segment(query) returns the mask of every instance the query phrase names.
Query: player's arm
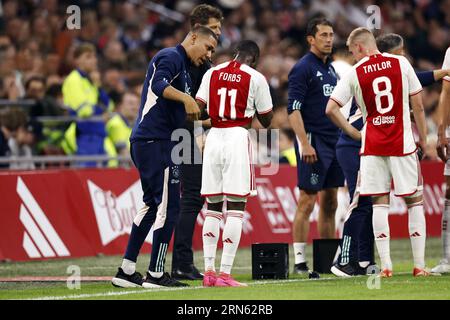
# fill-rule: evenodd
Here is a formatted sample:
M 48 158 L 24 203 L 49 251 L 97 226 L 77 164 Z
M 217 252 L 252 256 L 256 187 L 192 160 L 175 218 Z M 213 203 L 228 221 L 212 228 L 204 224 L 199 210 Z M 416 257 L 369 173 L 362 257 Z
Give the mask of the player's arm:
M 450 76 L 450 69 L 441 69 L 437 70 L 434 70 L 433 72 L 433 76 L 435 81 L 438 81 L 442 79 L 447 76 Z
M 349 136 L 353 139 L 358 141 L 361 140 L 361 133 L 347 121 L 340 111 L 340 108 L 344 106 L 349 101 L 350 101 L 353 95 L 351 85 L 354 81 L 354 70 L 352 69 L 339 81 L 336 87 L 335 87 L 326 107 L 326 114 L 335 125 L 341 129 Z
M 290 73 L 288 79 L 288 119 L 291 127 L 295 133 L 301 146 L 301 156 L 303 161 L 309 164 L 316 162 L 318 160 L 316 152 L 309 142 L 301 113 L 301 108 L 305 98 L 306 93 L 308 89 L 308 78 L 306 70 L 300 67 L 295 67 Z
M 442 84 L 442 89 L 439 100 L 438 109 L 438 119 L 440 119 L 440 123 L 438 125 L 438 138 L 437 149 L 438 155 L 441 159 L 441 160 L 445 162 L 447 158 L 447 154 L 449 153 L 447 140 L 445 132 L 446 128 L 449 126 L 450 106 L 450 81 L 445 80 Z
M 330 98 L 327 104 L 326 110 L 326 114 L 335 125 L 341 129 L 349 136 L 353 139 L 358 141 L 361 140 L 361 133 L 347 121 L 340 111 L 340 108 L 344 105 L 341 105 L 334 100 Z
M 196 98 L 197 105 L 199 106 L 200 112 L 200 119 L 205 119 L 200 121 L 202 121 L 202 126 L 205 130 L 206 129 L 211 127 L 211 120 L 209 117 L 208 112 L 207 114 L 206 104 L 205 102 Z
M 419 138 L 419 145 L 424 153 L 426 149 L 427 139 L 427 130 L 424 109 L 422 99 L 422 86 L 417 75 L 414 71 L 409 61 L 405 57 L 401 57 L 404 63 L 408 84 L 409 96 L 411 108 L 413 112 L 415 122 L 417 127 Z
M 210 69 L 203 75 L 201 83 L 198 90 L 196 94 L 196 102 L 198 106 L 201 111 L 201 118 L 204 119 L 209 117 L 208 113 L 207 112 L 207 107 L 206 109 L 209 99 L 209 92 L 212 73 L 212 69 Z M 206 128 L 211 127 L 210 119 L 207 119 L 202 121 L 202 125 Z
M 258 113 L 257 114 L 257 118 L 261 124 L 264 128 L 268 128 L 270 126 L 273 116 L 273 111 L 271 110 L 267 112 L 262 114 Z
M 156 61 L 154 65 L 155 70 L 151 87 L 152 91 L 159 97 L 163 97 L 166 99 L 183 103 L 188 117 L 193 120 L 197 120 L 200 113 L 198 106 L 194 99 L 188 94 L 177 89 L 170 85 L 171 81 L 181 72 L 183 71 L 182 63 L 176 54 L 169 54 Z
M 420 92 L 411 96 L 410 97 L 410 101 L 412 109 L 414 116 L 415 122 L 417 126 L 419 137 L 419 144 L 423 151 L 427 150 L 426 149 L 427 139 L 427 131 L 425 115 L 423 106 L 422 97 L 422 93 Z
M 256 91 L 254 103 L 255 105 L 257 118 L 261 124 L 264 128 L 268 128 L 270 126 L 273 116 L 273 107 L 272 98 L 270 93 L 270 89 L 266 79 L 262 74 L 257 74 L 259 75 L 255 75 L 255 81 L 252 85 L 256 86 Z

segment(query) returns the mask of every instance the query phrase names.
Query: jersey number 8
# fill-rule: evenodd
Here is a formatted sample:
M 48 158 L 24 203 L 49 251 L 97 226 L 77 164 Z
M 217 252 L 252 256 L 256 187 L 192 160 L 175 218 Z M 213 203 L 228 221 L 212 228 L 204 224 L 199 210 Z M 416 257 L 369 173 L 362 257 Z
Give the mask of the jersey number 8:
M 375 102 L 377 110 L 380 114 L 384 114 L 392 110 L 394 104 L 394 100 L 393 96 L 391 92 L 392 88 L 391 82 L 389 78 L 385 76 L 375 78 L 372 84 L 373 86 L 373 90 L 375 94 Z M 381 97 L 387 96 L 388 106 L 386 107 L 382 107 Z M 381 83 L 385 83 L 385 89 L 381 90 L 379 88 Z

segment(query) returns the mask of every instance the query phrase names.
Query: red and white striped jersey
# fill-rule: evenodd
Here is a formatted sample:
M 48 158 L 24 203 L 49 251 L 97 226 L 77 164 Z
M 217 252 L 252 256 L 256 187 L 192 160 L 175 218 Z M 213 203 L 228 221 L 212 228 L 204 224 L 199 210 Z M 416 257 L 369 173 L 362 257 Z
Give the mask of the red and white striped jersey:
M 362 144 L 360 154 L 365 155 L 388 156 L 401 156 L 409 154 L 416 150 L 411 124 L 409 101 L 409 97 L 420 92 L 422 87 L 410 63 L 405 57 L 383 53 L 363 58 L 339 81 L 330 98 L 341 106 L 345 105 L 353 95 L 363 115 L 365 124 L 361 132 L 362 136 Z
M 211 119 L 212 127 L 220 128 L 241 126 L 250 123 L 255 113 L 263 114 L 271 111 L 273 106 L 268 84 L 264 76 L 254 69 L 246 65 L 233 60 L 219 65 L 208 70 L 203 77 L 200 87 L 196 95 L 196 99 L 204 102 L 207 106 L 207 111 Z

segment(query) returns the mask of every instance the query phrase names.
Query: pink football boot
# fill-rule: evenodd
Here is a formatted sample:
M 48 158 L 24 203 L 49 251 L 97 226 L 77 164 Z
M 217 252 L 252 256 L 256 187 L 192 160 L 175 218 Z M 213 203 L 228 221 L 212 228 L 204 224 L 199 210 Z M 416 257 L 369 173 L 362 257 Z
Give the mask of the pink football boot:
M 203 286 L 206 287 L 211 287 L 215 286 L 216 280 L 218 279 L 216 274 L 215 271 L 209 270 L 205 272 L 203 278 Z
M 230 274 L 228 274 L 221 272 L 215 283 L 215 286 L 218 287 L 237 287 L 248 286 L 247 284 L 243 283 L 241 283 L 232 278 Z

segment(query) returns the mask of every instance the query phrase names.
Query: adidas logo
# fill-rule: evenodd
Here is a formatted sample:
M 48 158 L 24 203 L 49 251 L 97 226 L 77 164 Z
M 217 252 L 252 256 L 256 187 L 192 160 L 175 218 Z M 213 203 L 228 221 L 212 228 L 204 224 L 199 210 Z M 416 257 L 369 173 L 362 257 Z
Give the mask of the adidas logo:
M 209 237 L 215 238 L 215 235 L 211 232 L 206 232 L 208 233 L 203 234 L 203 236 L 208 237 Z
M 25 228 L 23 239 L 23 247 L 27 254 L 31 258 L 36 258 L 63 257 L 70 256 L 70 253 L 41 208 L 21 178 L 18 176 L 17 185 L 17 193 L 23 202 L 20 207 L 19 218 Z
M 223 241 L 223 242 L 231 244 L 234 242 L 229 238 L 228 238 Z
M 421 236 L 418 232 L 414 232 L 414 233 L 409 236 L 411 237 L 417 237 Z
M 377 238 L 378 239 L 388 238 L 387 237 L 383 232 L 382 234 L 378 235 Z
M 295 255 L 303 255 L 301 254 L 303 253 L 299 252 Z
M 446 231 L 447 230 L 448 222 L 447 220 L 443 220 L 442 223 L 442 231 Z
M 319 71 L 317 71 L 316 77 L 319 77 L 324 75 Z

